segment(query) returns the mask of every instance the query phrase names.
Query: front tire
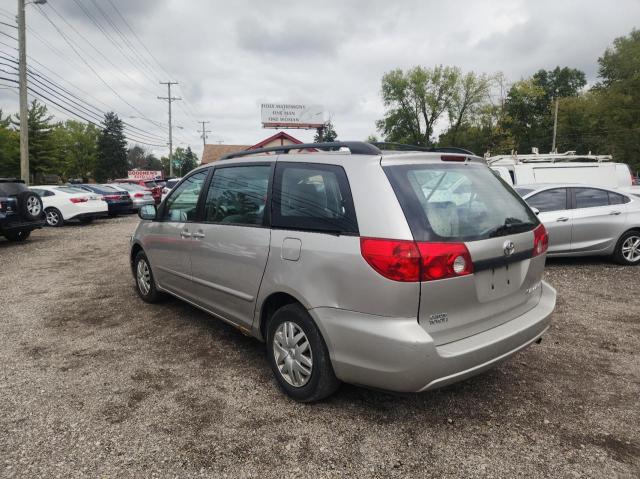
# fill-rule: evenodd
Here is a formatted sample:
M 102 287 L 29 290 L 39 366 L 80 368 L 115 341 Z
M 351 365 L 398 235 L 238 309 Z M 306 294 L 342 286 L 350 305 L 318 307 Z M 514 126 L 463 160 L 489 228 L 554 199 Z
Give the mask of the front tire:
M 63 216 L 59 210 L 55 208 L 48 208 L 45 210 L 46 220 L 46 225 L 53 227 L 59 227 L 63 226 L 64 222 Z
M 338 388 L 340 384 L 333 370 L 327 347 L 318 329 L 305 309 L 300 304 L 288 304 L 277 310 L 269 321 L 267 339 L 267 355 L 274 375 L 281 389 L 290 397 L 301 402 L 312 402 L 321 400 L 333 394 Z
M 632 230 L 623 234 L 619 240 L 616 246 L 613 257 L 614 261 L 620 264 L 634 266 L 640 264 L 640 231 Z
M 136 281 L 136 289 L 142 300 L 148 303 L 156 303 L 162 299 L 162 294 L 157 290 L 153 274 L 148 259 L 143 251 L 139 251 L 134 260 L 134 270 Z

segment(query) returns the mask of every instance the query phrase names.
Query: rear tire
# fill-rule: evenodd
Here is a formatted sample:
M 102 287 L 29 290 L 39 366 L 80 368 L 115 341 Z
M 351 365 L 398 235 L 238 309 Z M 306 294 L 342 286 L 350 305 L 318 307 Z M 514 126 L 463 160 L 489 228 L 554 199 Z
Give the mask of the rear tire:
M 63 226 L 64 222 L 63 216 L 59 210 L 55 208 L 47 208 L 45 211 L 46 220 L 47 226 L 55 227 L 59 227 Z
M 282 307 L 275 312 L 268 323 L 267 346 L 267 355 L 274 375 L 281 389 L 290 397 L 301 402 L 313 402 L 321 400 L 333 394 L 338 388 L 340 384 L 334 373 L 328 350 L 319 330 L 305 309 L 300 304 L 290 304 Z
M 18 231 L 14 231 L 6 232 L 4 234 L 7 240 L 15 242 L 22 242 L 26 240 L 30 235 L 31 234 L 31 230 L 22 230 Z
M 633 266 L 640 265 L 640 231 L 632 230 L 623 234 L 618 241 L 613 256 L 613 260 L 619 264 Z
M 136 280 L 136 289 L 142 300 L 148 303 L 156 303 L 162 299 L 162 294 L 157 290 L 154 277 L 148 259 L 143 251 L 139 251 L 134 260 L 134 272 Z

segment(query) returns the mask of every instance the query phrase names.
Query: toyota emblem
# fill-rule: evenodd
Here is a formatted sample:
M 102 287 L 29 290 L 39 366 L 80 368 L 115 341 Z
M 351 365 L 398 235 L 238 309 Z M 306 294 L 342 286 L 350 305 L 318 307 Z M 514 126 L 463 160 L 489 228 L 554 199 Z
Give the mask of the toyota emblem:
M 506 240 L 503 246 L 503 250 L 505 257 L 510 257 L 513 253 L 515 249 L 515 246 L 512 240 Z

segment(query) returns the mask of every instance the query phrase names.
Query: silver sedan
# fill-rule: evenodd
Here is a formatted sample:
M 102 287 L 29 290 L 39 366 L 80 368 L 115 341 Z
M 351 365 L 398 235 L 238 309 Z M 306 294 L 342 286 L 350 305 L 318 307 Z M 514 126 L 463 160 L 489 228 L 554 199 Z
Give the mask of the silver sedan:
M 594 255 L 609 256 L 618 263 L 628 265 L 640 265 L 640 197 L 619 190 L 580 184 L 533 184 L 531 185 L 518 185 L 515 189 L 523 198 L 539 215 L 549 234 L 548 256 L 581 256 Z
M 145 205 L 154 205 L 155 201 L 150 190 L 139 185 L 124 183 L 119 183 L 117 184 L 111 183 L 107 185 L 118 190 L 128 191 L 133 203 L 132 208 L 135 212 Z

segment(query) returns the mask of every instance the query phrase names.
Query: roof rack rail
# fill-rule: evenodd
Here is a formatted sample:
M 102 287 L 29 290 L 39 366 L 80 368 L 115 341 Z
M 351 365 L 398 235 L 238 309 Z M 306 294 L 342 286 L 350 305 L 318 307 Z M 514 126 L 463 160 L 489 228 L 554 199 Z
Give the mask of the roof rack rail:
M 351 154 L 372 155 L 380 155 L 383 153 L 375 146 L 366 142 L 348 141 L 337 141 L 335 142 L 313 143 L 305 143 L 285 145 L 248 150 L 241 151 L 227 154 L 221 157 L 219 161 L 264 153 L 288 154 L 292 150 L 300 150 L 311 149 L 333 151 L 337 151 L 343 148 L 348 148 Z
M 383 150 L 407 151 L 430 152 L 453 153 L 459 153 L 476 156 L 475 154 L 469 150 L 457 147 L 429 147 L 393 142 L 371 142 L 371 144 Z

